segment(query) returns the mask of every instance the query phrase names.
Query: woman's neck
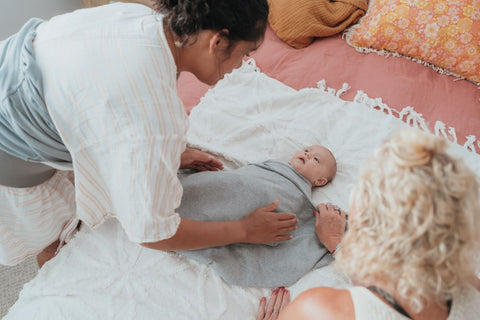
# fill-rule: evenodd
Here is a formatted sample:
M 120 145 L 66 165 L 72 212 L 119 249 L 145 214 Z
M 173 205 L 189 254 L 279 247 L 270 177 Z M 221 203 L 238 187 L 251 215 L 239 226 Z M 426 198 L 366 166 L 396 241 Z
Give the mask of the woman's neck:
M 164 22 L 164 33 L 171 53 L 175 63 L 177 71 L 177 79 L 179 74 L 182 70 L 182 48 L 177 46 L 175 42 L 176 40 L 174 34 Z
M 440 320 L 447 319 L 449 314 L 446 301 L 441 305 L 436 304 L 435 302 L 431 302 L 422 309 L 419 313 L 415 313 L 412 309 L 408 301 L 399 296 L 393 286 L 377 281 L 369 281 L 367 285 L 362 285 L 365 287 L 374 286 L 381 289 L 393 297 L 398 304 L 408 313 L 412 319 L 417 320 Z M 392 305 L 386 299 L 376 292 L 371 292 L 375 295 L 387 305 L 393 309 L 394 309 Z

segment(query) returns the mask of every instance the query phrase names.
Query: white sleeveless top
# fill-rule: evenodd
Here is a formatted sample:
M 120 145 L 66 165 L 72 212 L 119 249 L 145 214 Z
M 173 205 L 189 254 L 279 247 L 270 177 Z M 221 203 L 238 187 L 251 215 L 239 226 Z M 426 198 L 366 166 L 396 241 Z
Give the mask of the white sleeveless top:
M 354 306 L 356 320 L 402 320 L 409 319 L 399 313 L 380 299 L 366 288 L 357 286 L 355 287 L 348 288 L 352 298 Z M 480 319 L 480 292 L 471 287 L 463 291 L 453 299 L 451 310 L 447 320 L 476 320 Z

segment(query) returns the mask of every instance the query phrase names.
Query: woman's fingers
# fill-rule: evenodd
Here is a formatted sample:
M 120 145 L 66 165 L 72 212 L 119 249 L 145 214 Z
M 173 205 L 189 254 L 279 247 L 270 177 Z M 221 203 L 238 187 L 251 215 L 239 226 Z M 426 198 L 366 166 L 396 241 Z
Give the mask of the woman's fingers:
M 211 167 L 217 168 L 221 170 L 223 169 L 223 163 L 219 160 L 216 158 L 215 159 L 212 155 L 212 158 L 208 161 L 208 165 Z
M 288 228 L 289 228 L 296 225 L 298 222 L 295 215 L 290 218 L 291 219 L 282 220 L 278 220 L 277 225 L 279 229 Z
M 222 170 L 223 168 L 223 164 L 220 162 L 211 162 L 213 161 L 207 162 L 200 161 L 196 161 L 191 164 L 191 169 L 194 169 L 200 171 L 215 171 Z
M 283 299 L 284 292 L 285 292 L 284 288 L 279 288 L 279 290 L 277 294 L 277 298 L 274 304 L 273 311 L 273 313 L 277 318 L 280 311 Z M 274 319 L 276 319 L 275 317 Z
M 293 226 L 292 226 L 284 228 L 281 228 L 277 231 L 282 234 L 287 234 L 293 231 L 297 230 L 298 227 L 295 225 Z
M 296 214 L 292 213 L 285 213 L 281 212 L 283 213 L 274 213 L 275 215 L 274 217 L 279 221 L 286 221 L 286 223 L 291 223 L 292 221 L 290 220 L 296 220 Z
M 201 171 L 215 171 L 223 169 L 223 163 L 214 156 L 206 152 L 201 151 L 197 149 L 191 148 L 186 148 L 186 150 L 182 153 L 180 161 L 180 169 L 193 169 Z
M 192 169 L 199 171 L 208 171 L 211 170 L 202 164 L 194 164 L 192 167 Z
M 281 238 L 287 240 L 292 238 L 293 237 L 287 234 L 297 229 L 298 227 L 297 228 L 298 221 L 294 215 L 291 219 L 285 220 L 281 220 L 277 221 L 277 228 L 278 226 L 277 233 L 277 237 L 281 235 Z M 278 238 L 277 241 L 279 241 Z
M 294 231 L 298 228 L 297 227 L 295 224 L 294 226 L 284 227 L 286 228 L 281 228 L 277 231 L 282 234 L 286 234 L 290 232 Z
M 272 293 L 272 294 L 267 304 L 266 309 L 265 315 L 265 319 L 270 319 L 270 318 L 273 313 L 275 301 L 276 301 L 278 292 L 279 289 L 275 289 Z
M 262 297 L 261 301 L 260 299 L 259 308 L 257 314 L 256 320 L 264 320 L 265 318 L 266 297 Z
M 257 315 L 256 320 L 276 320 L 281 312 L 286 306 L 290 301 L 290 295 L 289 291 L 282 287 L 281 287 L 274 290 L 271 295 L 268 301 L 264 296 L 260 301 L 259 308 Z
M 290 303 L 290 294 L 289 290 L 285 290 L 283 295 L 281 307 L 280 312 Z
M 321 203 L 317 206 L 318 211 L 320 212 L 322 210 L 326 210 L 326 204 L 322 203 Z
M 279 235 L 275 237 L 275 241 L 273 242 L 277 242 L 286 241 L 291 239 L 294 237 L 291 235 Z
M 276 199 L 275 201 L 268 205 L 260 208 L 258 209 L 261 209 L 265 211 L 269 211 L 273 212 L 277 207 L 279 203 L 278 199 L 277 201 Z
M 319 212 L 316 212 L 314 213 L 315 217 L 315 230 L 317 230 L 321 227 L 321 223 L 320 214 Z
M 269 209 L 274 209 L 278 204 L 278 200 L 266 206 L 258 208 L 247 215 L 241 220 L 243 228 L 245 229 L 246 235 L 245 242 L 250 243 L 267 243 L 279 241 L 277 236 L 283 236 L 286 231 L 284 230 L 280 231 L 280 229 L 294 227 L 298 222 L 294 213 L 278 213 L 270 211 Z M 283 240 L 289 240 L 292 237 L 288 237 Z
M 327 213 L 330 214 L 334 214 L 344 216 L 346 215 L 345 212 L 336 205 L 333 204 L 329 202 L 325 204 L 322 203 L 317 206 L 318 212 L 323 215 Z
M 223 164 L 219 161 L 218 160 L 216 161 L 211 160 L 211 161 L 206 162 L 202 164 L 206 169 L 207 167 L 210 171 L 214 171 L 221 170 L 223 169 Z

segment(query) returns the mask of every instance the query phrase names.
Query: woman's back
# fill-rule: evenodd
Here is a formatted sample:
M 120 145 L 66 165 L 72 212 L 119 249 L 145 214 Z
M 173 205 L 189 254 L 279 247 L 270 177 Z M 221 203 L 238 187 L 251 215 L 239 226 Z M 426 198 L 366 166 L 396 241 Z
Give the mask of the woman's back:
M 364 287 L 357 286 L 347 289 L 350 293 L 353 301 L 356 320 L 373 320 L 377 319 L 386 320 L 404 320 L 409 318 L 402 315 L 380 299 L 370 291 Z M 447 320 L 459 319 L 460 320 L 472 320 L 480 319 L 480 292 L 476 290 L 472 287 L 468 287 L 453 298 L 451 309 Z

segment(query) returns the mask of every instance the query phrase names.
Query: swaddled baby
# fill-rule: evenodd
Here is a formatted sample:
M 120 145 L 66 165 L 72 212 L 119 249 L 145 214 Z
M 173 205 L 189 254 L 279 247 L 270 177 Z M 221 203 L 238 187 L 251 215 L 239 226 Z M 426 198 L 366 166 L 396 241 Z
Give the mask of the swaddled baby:
M 240 219 L 253 210 L 279 200 L 279 204 L 276 211 L 296 213 L 298 221 L 297 230 L 292 232 L 293 239 L 284 242 L 265 245 L 237 244 L 206 249 L 178 252 L 188 257 L 207 264 L 211 264 L 228 283 L 237 285 L 270 287 L 285 286 L 293 283 L 309 270 L 326 264 L 332 260 L 331 256 L 315 235 L 314 220 L 312 213 L 316 208 L 311 199 L 312 187 L 324 186 L 333 179 L 336 173 L 336 161 L 332 153 L 325 147 L 314 145 L 296 153 L 289 163 L 273 160 L 248 165 L 235 170 L 225 171 L 211 171 L 178 175 L 184 189 L 181 205 L 176 211 L 184 218 L 207 221 L 233 220 Z

